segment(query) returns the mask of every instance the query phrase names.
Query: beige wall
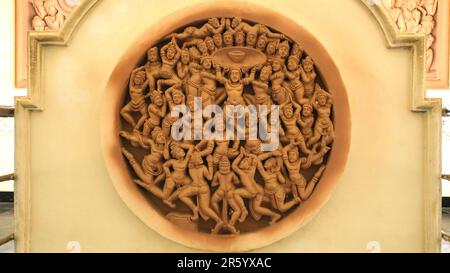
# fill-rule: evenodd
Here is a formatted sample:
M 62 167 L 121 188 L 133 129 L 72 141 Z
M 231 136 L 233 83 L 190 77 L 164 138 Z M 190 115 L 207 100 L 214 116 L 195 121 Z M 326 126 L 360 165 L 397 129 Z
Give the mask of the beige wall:
M 425 114 L 411 112 L 412 52 L 408 49 L 387 49 L 385 36 L 373 15 L 359 0 L 336 1 L 332 0 L 304 0 L 300 1 L 258 1 L 295 20 L 313 34 L 325 46 L 339 68 L 348 92 L 352 117 L 352 142 L 346 170 L 331 200 L 310 223 L 292 235 L 259 251 L 343 251 L 368 252 L 371 245 L 379 246 L 381 251 L 424 251 L 423 185 L 424 169 Z M 192 250 L 162 237 L 142 223 L 126 206 L 115 191 L 106 170 L 100 146 L 99 118 L 102 94 L 109 76 L 122 54 L 144 30 L 168 14 L 195 1 L 174 1 L 162 6 L 159 1 L 137 0 L 121 1 L 101 1 L 88 15 L 76 31 L 69 47 L 48 47 L 43 50 L 43 71 L 44 111 L 30 113 L 31 157 L 31 251 L 65 251 L 68 241 L 79 241 L 82 251 L 188 251 Z

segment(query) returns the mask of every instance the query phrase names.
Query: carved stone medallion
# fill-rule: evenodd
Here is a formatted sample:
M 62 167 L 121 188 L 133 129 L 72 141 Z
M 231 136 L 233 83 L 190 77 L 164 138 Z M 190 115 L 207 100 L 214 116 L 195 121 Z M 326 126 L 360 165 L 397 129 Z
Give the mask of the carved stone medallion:
M 334 149 L 335 130 L 333 105 L 334 97 L 332 90 L 327 90 L 320 73 L 320 68 L 302 47 L 302 41 L 294 41 L 286 35 L 266 25 L 236 17 L 224 17 L 198 21 L 185 26 L 149 45 L 145 60 L 130 73 L 125 99 L 120 112 L 122 153 L 128 164 L 129 171 L 133 179 L 156 209 L 170 222 L 190 231 L 228 236 L 253 232 L 274 225 L 289 218 L 291 213 L 308 202 L 326 169 L 330 152 Z M 224 134 L 211 138 L 175 139 L 172 128 L 181 118 L 170 114 L 178 107 L 187 106 L 193 117 L 191 121 L 206 124 L 214 118 L 204 114 L 196 117 L 194 106 L 197 97 L 202 109 L 215 104 L 221 109 L 237 106 L 248 107 L 254 105 L 260 118 L 268 125 L 278 120 L 276 145 L 270 151 L 261 147 L 268 141 L 259 135 L 255 140 L 249 137 L 250 125 L 246 123 L 244 139 L 226 138 Z M 223 117 L 224 121 L 237 118 L 226 113 Z M 262 106 L 270 111 L 265 117 L 261 112 Z M 220 124 L 214 119 L 215 127 Z

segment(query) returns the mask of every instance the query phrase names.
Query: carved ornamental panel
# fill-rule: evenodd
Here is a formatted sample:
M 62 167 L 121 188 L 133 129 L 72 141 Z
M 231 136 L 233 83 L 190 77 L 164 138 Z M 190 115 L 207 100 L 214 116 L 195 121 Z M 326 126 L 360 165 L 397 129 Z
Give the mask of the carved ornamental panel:
M 400 32 L 409 33 L 418 33 L 426 36 L 426 58 L 425 71 L 427 74 L 428 88 L 439 89 L 447 89 L 449 85 L 449 28 L 450 6 L 448 0 L 383 0 L 384 5 L 388 8 L 395 26 Z
M 315 194 L 315 189 L 325 171 L 335 135 L 332 90 L 326 89 L 318 67 L 302 46 L 302 41 L 294 41 L 271 27 L 259 23 L 234 17 L 230 18 L 211 18 L 182 27 L 149 47 L 145 59 L 130 74 L 124 102 L 120 111 L 122 153 L 127 162 L 130 174 L 159 213 L 178 226 L 193 231 L 223 235 L 233 235 L 252 232 L 288 219 L 289 215 Z M 268 133 L 263 138 L 261 128 L 265 126 Z M 229 110 L 244 109 L 248 112 L 233 112 Z M 183 138 L 175 137 L 181 129 Z M 214 134 L 205 137 L 206 129 Z M 213 114 L 207 109 L 215 109 Z
M 59 31 L 72 13 L 84 0 L 15 0 L 15 84 L 17 88 L 27 88 L 27 33 L 30 31 L 40 31 L 55 32 Z

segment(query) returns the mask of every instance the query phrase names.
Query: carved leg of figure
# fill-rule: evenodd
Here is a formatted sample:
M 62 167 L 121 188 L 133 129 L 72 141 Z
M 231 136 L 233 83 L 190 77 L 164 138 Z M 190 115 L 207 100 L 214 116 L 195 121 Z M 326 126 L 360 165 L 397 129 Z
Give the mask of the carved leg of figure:
M 241 214 L 239 220 L 240 223 L 244 222 L 248 214 L 248 211 L 245 205 L 243 198 L 252 199 L 255 195 L 251 193 L 246 189 L 244 188 L 234 190 L 233 196 L 241 210 Z
M 290 142 L 290 140 L 285 136 L 280 136 L 280 138 L 279 138 L 281 143 L 284 145 L 289 144 Z
M 153 72 L 149 72 L 151 73 L 147 73 L 148 82 L 149 86 L 149 90 L 151 91 L 155 90 L 156 81 L 159 76 L 158 74 L 160 73 Z
M 193 29 L 192 31 L 188 26 L 188 28 L 183 31 L 185 32 L 179 33 L 173 33 L 165 37 L 164 36 L 164 40 L 169 40 L 173 38 L 174 36 L 177 40 L 181 40 L 186 39 L 191 37 L 193 33 Z
M 137 163 L 134 157 L 129 151 L 124 148 L 121 149 L 121 150 L 124 155 L 128 160 L 133 169 L 138 177 L 146 183 L 149 184 L 153 184 L 153 176 L 145 173 L 140 165 L 140 164 Z
M 307 148 L 305 141 L 303 137 L 303 136 L 300 137 L 295 140 L 298 142 L 299 142 L 299 146 L 302 152 L 306 154 L 310 154 L 312 151 Z
M 212 197 L 211 204 L 212 207 L 217 214 L 220 214 L 220 211 L 218 203 L 223 199 L 224 195 L 223 191 L 220 189 L 219 189 L 215 191 Z
M 271 217 L 271 220 L 269 224 L 271 225 L 273 224 L 281 218 L 281 215 L 261 206 L 263 199 L 263 194 L 259 193 L 261 194 L 257 194 L 256 197 L 252 200 L 251 204 L 252 204 L 255 211 L 256 212 L 262 215 L 268 216 Z
M 215 91 L 214 102 L 215 103 L 217 104 L 217 98 L 224 95 L 222 94 L 225 94 L 225 88 L 223 87 L 217 87 Z
M 146 119 L 148 118 L 148 114 L 146 105 L 144 105 L 144 106 L 140 108 L 141 117 L 139 118 L 138 122 L 134 128 L 135 130 L 139 130 L 143 125 L 144 124 Z
M 170 196 L 163 200 L 163 202 L 167 205 L 172 208 L 175 208 L 176 206 L 177 205 L 172 202 L 174 201 L 178 198 L 180 193 L 187 188 L 188 185 L 192 183 L 192 180 L 188 177 L 186 176 L 182 181 L 181 185 L 184 185 L 173 192 Z M 180 182 L 179 180 L 178 182 Z M 176 183 L 175 184 L 176 186 Z
M 210 191 L 203 193 L 202 192 L 199 196 L 199 204 L 198 204 L 202 211 L 216 222 L 216 225 L 211 232 L 214 234 L 218 233 L 223 225 L 223 221 L 222 220 L 210 207 Z
M 188 185 L 192 183 L 192 179 L 190 177 L 186 176 L 185 175 L 184 179 L 181 180 L 181 185 L 186 186 L 184 185 Z
M 313 136 L 312 130 L 311 133 L 307 134 L 304 134 L 304 138 L 308 148 L 309 145 L 310 146 L 309 142 L 310 140 Z
M 164 181 L 166 176 L 164 172 L 162 173 L 155 179 L 153 183 L 154 185 L 158 185 L 160 182 Z
M 322 135 L 322 130 L 323 130 L 321 126 L 316 126 L 314 129 L 314 131 L 313 136 L 309 139 L 308 144 L 308 146 L 312 145 L 316 143 L 321 139 Z M 317 124 L 320 121 L 316 121 Z
M 230 197 L 227 199 L 230 206 L 233 210 L 229 224 L 231 228 L 231 231 L 236 234 L 236 233 L 240 233 L 238 232 L 240 231 L 236 230 L 235 225 L 239 218 L 241 214 L 241 209 L 234 198 Z
M 297 185 L 293 183 L 291 186 L 291 191 L 292 193 L 294 198 L 299 198 L 298 189 L 297 191 L 298 186 Z
M 175 182 L 172 177 L 170 177 L 166 179 L 163 189 L 163 195 L 165 200 L 169 198 L 173 192 L 173 191 L 175 187 Z
M 163 198 L 163 193 L 156 185 L 149 183 L 145 183 L 140 180 L 136 179 L 135 178 L 134 182 L 144 188 L 148 191 L 155 195 L 157 197 L 161 199 Z
M 199 96 L 199 94 L 198 87 L 188 83 L 186 90 L 187 91 L 186 95 L 188 96 L 190 95 L 195 96 Z
M 298 87 L 294 90 L 293 91 L 297 103 L 300 104 L 304 103 L 305 99 L 304 101 L 304 88 L 302 85 Z
M 190 186 L 182 187 L 185 189 L 182 189 L 178 195 L 178 198 L 184 203 L 192 210 L 193 214 L 191 218 L 192 221 L 197 221 L 199 217 L 199 213 L 198 208 L 195 204 L 191 199 L 190 197 L 191 197 L 198 194 L 198 189 Z
M 143 134 L 146 138 L 147 137 L 149 136 L 151 132 L 156 126 L 151 123 L 150 120 L 151 119 L 147 119 L 144 124 L 143 129 Z
M 169 87 L 181 82 L 181 81 L 176 75 L 172 74 L 171 73 L 170 78 L 166 79 L 161 79 L 157 81 L 157 90 L 162 90 L 161 86 L 163 85 L 165 86 L 169 86 Z
M 325 169 L 325 165 L 322 165 L 314 175 L 314 176 L 311 180 L 306 187 L 297 189 L 299 190 L 299 195 L 303 202 L 309 198 L 313 191 L 317 182 Z
M 167 140 L 169 138 L 171 134 L 171 129 L 172 121 L 170 116 L 165 116 L 162 122 L 162 132 Z
M 334 129 L 332 124 L 330 124 L 330 125 L 327 129 L 327 134 L 325 142 L 326 142 L 326 145 L 328 145 L 332 143 L 334 139 Z
M 286 212 L 287 211 L 294 206 L 299 203 L 300 203 L 300 198 L 298 197 L 294 197 L 294 199 L 287 202 L 285 202 L 286 193 L 285 193 L 284 189 L 280 186 L 278 190 L 276 191 L 275 195 L 275 199 L 278 210 L 282 212 Z
M 126 106 L 121 109 L 120 113 L 123 118 L 133 127 L 135 128 L 136 127 L 136 123 L 133 118 L 131 114 L 132 110 L 129 102 Z

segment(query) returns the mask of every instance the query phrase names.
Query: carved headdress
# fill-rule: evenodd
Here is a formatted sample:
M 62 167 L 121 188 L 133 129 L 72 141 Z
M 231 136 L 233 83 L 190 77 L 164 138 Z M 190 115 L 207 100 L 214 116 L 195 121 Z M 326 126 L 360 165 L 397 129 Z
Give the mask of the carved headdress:
M 300 58 L 296 55 L 291 55 L 288 57 L 288 61 L 293 60 L 298 64 L 300 60 Z
M 231 164 L 230 166 L 230 162 L 227 156 L 222 156 L 219 162 L 219 168 L 230 168 Z
M 155 89 L 155 90 L 150 91 L 150 98 L 153 103 L 154 101 L 157 95 L 158 96 L 162 96 L 162 92 L 158 90 Z
M 311 57 L 309 56 L 308 56 L 302 60 L 302 64 L 304 64 L 311 63 L 309 64 L 314 65 L 314 63 Z
M 157 126 L 159 127 L 156 127 L 152 130 L 151 135 L 153 140 L 157 140 L 155 139 L 160 135 L 158 134 L 162 134 L 162 130 L 161 127 Z
M 174 156 L 181 152 L 184 151 L 180 146 L 178 143 L 172 143 L 170 144 L 171 152 L 172 157 L 176 157 Z
M 269 39 L 265 34 L 261 34 L 260 37 L 259 35 L 257 40 L 263 40 L 265 43 L 266 45 L 267 43 L 269 40 Z
M 291 56 L 296 56 L 300 59 L 301 58 L 303 54 L 303 50 L 299 44 L 298 43 L 294 43 L 294 44 L 291 50 Z
M 280 43 L 279 43 L 277 47 L 279 48 L 282 47 L 286 47 L 289 51 L 290 47 L 289 42 L 286 40 L 284 40 Z

